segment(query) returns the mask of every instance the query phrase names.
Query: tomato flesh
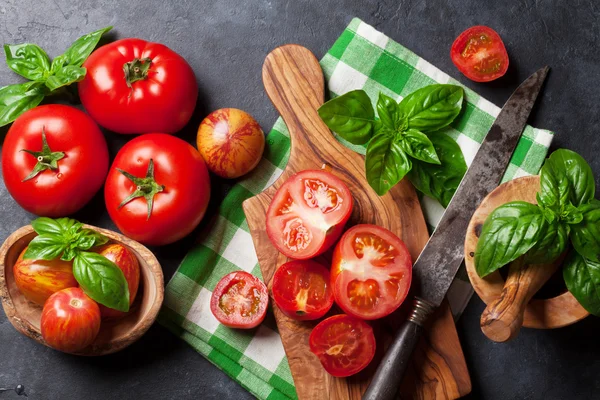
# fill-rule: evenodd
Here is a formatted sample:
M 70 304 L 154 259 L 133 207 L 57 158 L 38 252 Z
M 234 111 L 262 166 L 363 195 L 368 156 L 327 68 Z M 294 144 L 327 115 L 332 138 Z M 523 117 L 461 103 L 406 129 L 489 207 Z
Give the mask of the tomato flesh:
M 366 367 L 371 361 L 375 353 L 376 344 L 372 328 L 365 322 L 347 315 L 340 314 L 326 319 L 317 325 L 310 334 L 309 343 L 311 352 L 316 355 L 327 372 L 336 377 L 346 377 L 357 373 Z
M 458 70 L 470 79 L 479 82 L 485 82 L 494 80 L 504 75 L 508 69 L 509 61 L 505 46 L 497 32 L 488 27 L 482 26 L 474 26 L 461 33 L 454 42 L 451 49 L 451 57 Z

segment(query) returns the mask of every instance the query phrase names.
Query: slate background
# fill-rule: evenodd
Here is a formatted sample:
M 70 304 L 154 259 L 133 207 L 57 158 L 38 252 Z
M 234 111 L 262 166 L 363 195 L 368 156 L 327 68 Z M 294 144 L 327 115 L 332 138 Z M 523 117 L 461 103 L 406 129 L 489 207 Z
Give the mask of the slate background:
M 0 42 L 5 43 L 36 42 L 53 57 L 61 53 L 80 35 L 108 25 L 116 26 L 110 39 L 134 36 L 164 43 L 185 57 L 194 69 L 201 89 L 196 116 L 181 136 L 192 141 L 199 121 L 210 111 L 222 107 L 238 107 L 250 112 L 267 131 L 277 116 L 262 88 L 260 69 L 265 55 L 278 45 L 293 42 L 304 44 L 320 58 L 354 16 L 360 17 L 501 107 L 517 84 L 542 65 L 549 64 L 553 69 L 530 123 L 557 132 L 553 147 L 568 147 L 583 155 L 600 178 L 599 133 L 600 56 L 597 50 L 600 8 L 594 1 L 531 0 L 486 2 L 477 0 L 435 1 L 428 0 L 346 1 L 192 1 L 132 0 L 125 2 L 102 0 L 0 0 Z M 119 354 L 98 358 L 73 357 L 48 349 L 18 334 L 0 311 L 0 388 L 23 384 L 30 399 L 122 399 L 249 398 L 253 397 L 184 343 L 156 324 L 140 341 Z M 507 344 L 493 344 L 482 335 L 478 322 L 484 305 L 475 295 L 457 325 L 473 381 L 472 399 L 597 399 L 600 386 L 600 320 L 591 318 L 570 327 L 552 331 L 523 330 L 517 339 Z M 471 83 L 456 71 L 447 55 L 452 41 L 463 29 L 476 24 L 490 25 L 502 35 L 512 62 L 506 77 L 490 84 Z M 35 217 L 19 208 L 0 182 L 0 241 Z M 190 237 L 174 245 L 155 250 L 168 280 L 192 242 Z M 101 195 L 75 217 L 89 223 L 115 229 L 104 209 Z M 0 63 L 0 86 L 18 82 L 19 78 Z M 107 133 L 112 155 L 129 138 Z M 0 392 L 0 399 L 17 399 L 15 392 Z M 224 186 L 216 183 L 215 200 L 223 194 Z

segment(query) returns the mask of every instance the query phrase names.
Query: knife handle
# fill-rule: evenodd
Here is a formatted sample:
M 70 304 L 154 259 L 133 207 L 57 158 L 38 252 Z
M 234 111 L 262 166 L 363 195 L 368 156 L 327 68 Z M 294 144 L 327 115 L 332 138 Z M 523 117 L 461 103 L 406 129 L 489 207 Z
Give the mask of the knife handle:
M 433 305 L 416 297 L 409 317 L 402 325 L 396 334 L 392 343 L 380 363 L 370 384 L 362 398 L 364 400 L 395 400 L 398 389 L 407 368 L 410 362 L 412 354 L 420 338 L 424 325 L 428 318 L 433 312 L 435 308 Z

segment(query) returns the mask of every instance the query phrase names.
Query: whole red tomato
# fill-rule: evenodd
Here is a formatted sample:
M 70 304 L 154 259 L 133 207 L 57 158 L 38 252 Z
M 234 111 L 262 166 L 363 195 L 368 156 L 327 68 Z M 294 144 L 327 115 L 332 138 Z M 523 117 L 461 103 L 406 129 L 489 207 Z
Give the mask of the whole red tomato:
M 194 72 L 185 59 L 164 45 L 145 41 L 140 39 L 129 38 L 116 41 L 101 47 L 92 53 L 82 66 L 88 69 L 85 78 L 78 84 L 80 97 L 83 105 L 90 114 L 100 125 L 117 133 L 134 134 L 156 132 L 176 133 L 190 120 L 196 104 L 198 90 Z
M 63 105 L 43 105 L 27 111 L 17 118 L 10 128 L 4 142 L 2 149 L 2 170 L 4 181 L 9 192 L 18 204 L 26 210 L 37 215 L 52 217 L 66 216 L 77 211 L 85 205 L 102 186 L 108 169 L 108 149 L 103 134 L 93 120 L 83 112 L 75 108 Z
M 110 169 L 105 186 L 105 200 L 107 209 L 112 220 L 125 235 L 140 242 L 151 245 L 162 245 L 174 242 L 189 234 L 200 222 L 204 215 L 210 198 L 210 184 L 207 168 L 200 154 L 191 145 L 179 138 L 165 134 L 155 133 L 140 136 L 125 144 L 118 153 Z
M 13 268 L 14 279 L 17 287 L 24 296 L 29 300 L 43 307 L 45 302 L 50 296 L 56 292 L 66 288 L 79 286 L 73 275 L 72 266 L 72 262 L 64 261 L 59 259 L 49 260 L 44 260 L 22 259 L 26 249 L 24 249 L 19 256 Z
M 130 306 L 135 300 L 139 285 L 140 277 L 140 272 L 139 263 L 135 255 L 123 245 L 118 243 L 111 243 L 94 250 L 116 264 L 122 271 L 128 283 L 129 292 Z M 109 308 L 101 304 L 99 304 L 101 315 L 104 318 L 118 318 L 126 315 L 128 313 Z
M 99 306 L 79 288 L 68 288 L 55 293 L 46 302 L 43 309 L 41 319 L 41 332 L 46 344 L 58 350 L 71 353 L 79 351 L 92 344 L 99 332 L 101 319 Z

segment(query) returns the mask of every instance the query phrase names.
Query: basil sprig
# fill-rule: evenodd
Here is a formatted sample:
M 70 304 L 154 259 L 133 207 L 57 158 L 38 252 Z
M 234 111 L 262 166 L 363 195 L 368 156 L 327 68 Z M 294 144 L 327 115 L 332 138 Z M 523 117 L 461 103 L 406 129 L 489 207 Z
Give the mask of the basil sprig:
M 24 259 L 33 259 L 50 260 L 58 258 L 65 261 L 73 261 L 73 273 L 75 278 L 84 292 L 95 301 L 108 307 L 125 312 L 129 311 L 129 291 L 127 282 L 121 269 L 115 264 L 100 254 L 88 251 L 92 248 L 107 243 L 108 238 L 94 230 L 83 228 L 83 224 L 73 219 L 67 218 L 52 219 L 45 216 L 32 221 L 32 226 L 38 235 L 31 241 L 24 255 Z
M 419 191 L 438 200 L 446 208 L 467 168 L 460 148 L 455 141 L 439 131 L 451 124 L 461 111 L 464 94 L 462 87 L 451 85 L 430 85 L 411 93 L 399 103 L 381 92 L 376 104 L 377 118 L 369 97 L 363 90 L 352 91 L 327 102 L 318 110 L 320 117 L 330 129 L 352 144 L 361 145 L 367 144 L 365 164 L 367 179 L 370 185 L 379 195 L 383 195 L 407 175 Z
M 97 45 L 102 35 L 113 28 L 107 27 L 82 36 L 69 47 L 65 53 L 57 57 L 51 62 L 49 57 L 41 47 L 30 43 L 12 45 L 4 44 L 4 50 L 7 64 L 12 71 L 31 81 L 24 83 L 11 85 L 0 88 L 0 127 L 12 122 L 22 113 L 37 106 L 47 95 L 54 94 L 61 88 L 82 80 L 85 76 L 87 70 L 81 66 Z

